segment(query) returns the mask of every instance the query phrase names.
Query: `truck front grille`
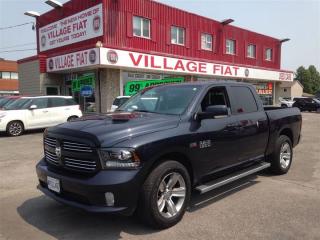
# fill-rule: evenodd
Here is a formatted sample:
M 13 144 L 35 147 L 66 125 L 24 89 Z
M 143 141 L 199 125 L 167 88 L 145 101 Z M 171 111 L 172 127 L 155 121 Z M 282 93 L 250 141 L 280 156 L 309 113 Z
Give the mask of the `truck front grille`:
M 93 171 L 97 169 L 96 168 L 97 166 L 95 161 L 85 160 L 81 159 L 75 159 L 67 157 L 65 157 L 64 160 L 64 164 L 67 168 L 79 170 Z
M 93 172 L 97 170 L 98 156 L 96 150 L 92 147 L 85 143 L 78 142 L 50 137 L 44 137 L 44 146 L 45 160 L 50 166 L 62 169 L 66 169 L 71 171 L 82 172 Z

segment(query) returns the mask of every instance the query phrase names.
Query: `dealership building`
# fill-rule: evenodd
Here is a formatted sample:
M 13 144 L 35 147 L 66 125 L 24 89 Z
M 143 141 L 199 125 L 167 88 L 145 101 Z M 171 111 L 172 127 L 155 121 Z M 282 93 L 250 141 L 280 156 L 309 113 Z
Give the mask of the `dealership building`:
M 290 86 L 293 81 L 293 72 L 281 69 L 281 45 L 289 39 L 281 40 L 237 27 L 231 24 L 234 20 L 230 19 L 218 21 L 204 17 L 150 0 L 72 0 L 62 5 L 56 3 L 52 10 L 41 15 L 33 14 L 36 18 L 37 42 L 37 55 L 18 61 L 20 84 L 20 93 L 28 95 L 49 94 L 73 95 L 80 103 L 87 102 L 94 103 L 96 112 L 107 112 L 116 96 L 123 95 L 132 95 L 146 87 L 159 84 L 214 80 L 219 81 L 224 80 L 248 82 L 255 85 L 258 93 L 265 105 L 277 104 L 285 86 Z

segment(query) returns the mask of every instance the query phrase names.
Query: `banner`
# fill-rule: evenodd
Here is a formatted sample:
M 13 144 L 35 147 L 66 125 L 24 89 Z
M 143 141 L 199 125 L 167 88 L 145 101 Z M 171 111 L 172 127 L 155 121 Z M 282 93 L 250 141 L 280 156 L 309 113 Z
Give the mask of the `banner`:
M 103 12 L 102 3 L 95 6 L 60 20 L 40 28 L 39 31 L 39 40 L 40 52 L 55 48 L 60 47 L 79 42 L 89 39 L 101 36 L 103 35 Z

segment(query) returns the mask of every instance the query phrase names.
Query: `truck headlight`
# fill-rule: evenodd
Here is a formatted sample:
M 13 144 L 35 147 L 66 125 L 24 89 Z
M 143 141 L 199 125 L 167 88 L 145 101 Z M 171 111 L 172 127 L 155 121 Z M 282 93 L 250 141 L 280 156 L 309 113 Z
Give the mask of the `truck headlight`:
M 130 149 L 118 148 L 120 149 L 115 148 L 112 148 L 108 149 L 102 149 L 99 151 L 99 155 L 101 162 L 101 164 L 103 169 L 116 168 L 136 168 L 140 166 L 140 160 L 134 149 Z

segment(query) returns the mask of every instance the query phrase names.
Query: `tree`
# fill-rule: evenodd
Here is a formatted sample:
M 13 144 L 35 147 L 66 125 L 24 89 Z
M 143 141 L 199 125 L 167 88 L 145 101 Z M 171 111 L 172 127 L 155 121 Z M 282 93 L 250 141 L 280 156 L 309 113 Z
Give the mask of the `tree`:
M 315 66 L 312 65 L 307 69 L 302 66 L 301 66 L 297 69 L 296 74 L 295 80 L 297 80 L 302 84 L 304 88 L 304 92 L 312 94 L 314 94 L 318 91 L 320 90 L 320 74 L 317 70 Z

